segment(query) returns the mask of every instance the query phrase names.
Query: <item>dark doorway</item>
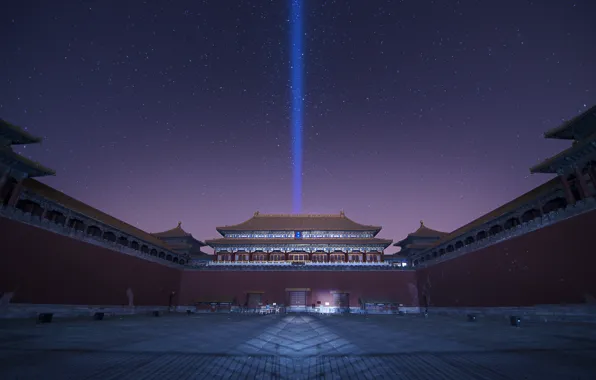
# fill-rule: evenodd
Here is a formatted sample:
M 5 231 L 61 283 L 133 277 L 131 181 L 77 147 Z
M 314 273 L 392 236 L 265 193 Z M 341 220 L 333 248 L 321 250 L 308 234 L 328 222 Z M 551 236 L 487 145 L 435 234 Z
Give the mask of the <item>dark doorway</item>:
M 256 309 L 262 302 L 262 294 L 260 293 L 248 293 L 247 296 L 247 305 L 249 309 Z
M 302 307 L 306 306 L 306 291 L 290 291 L 290 306 L 302 306 Z
M 349 311 L 350 304 L 349 303 L 349 293 L 334 293 L 333 296 L 333 305 L 338 308 L 339 312 L 345 312 Z

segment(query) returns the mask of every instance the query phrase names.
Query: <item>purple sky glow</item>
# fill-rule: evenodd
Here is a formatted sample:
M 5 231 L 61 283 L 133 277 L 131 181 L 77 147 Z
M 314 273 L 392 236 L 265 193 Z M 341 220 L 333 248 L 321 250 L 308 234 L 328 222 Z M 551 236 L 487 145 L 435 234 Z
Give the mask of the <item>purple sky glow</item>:
M 45 138 L 43 145 L 19 148 L 20 152 L 56 170 L 58 176 L 42 180 L 70 195 L 151 233 L 174 227 L 178 221 L 199 240 L 217 237 L 216 226 L 242 222 L 255 213 L 291 213 L 292 191 L 288 1 L 88 1 L 25 1 L 15 2 L 0 14 L 0 117 Z M 544 140 L 542 133 L 596 103 L 596 10 L 593 0 L 563 1 L 456 1 L 313 1 L 305 1 L 305 59 L 303 213 L 338 213 L 342 208 L 353 221 L 385 227 L 379 236 L 398 240 L 417 228 L 422 218 L 428 227 L 449 232 L 551 178 L 529 174 L 529 167 L 569 146 L 566 142 Z

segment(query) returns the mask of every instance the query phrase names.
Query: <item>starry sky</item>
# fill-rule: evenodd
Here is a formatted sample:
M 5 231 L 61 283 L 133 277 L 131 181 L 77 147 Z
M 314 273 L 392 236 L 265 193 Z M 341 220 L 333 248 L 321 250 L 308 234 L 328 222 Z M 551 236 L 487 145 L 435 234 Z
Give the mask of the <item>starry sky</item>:
M 56 170 L 58 175 L 41 180 L 70 195 L 151 233 L 175 227 L 178 221 L 199 240 L 216 237 L 215 226 L 239 223 L 255 213 L 292 213 L 292 182 L 289 0 L 216 1 L 170 1 L 34 1 L 22 0 L 2 9 L 0 21 L 0 117 L 46 139 L 41 145 L 17 149 L 23 154 Z M 542 133 L 596 103 L 596 25 L 590 15 L 596 14 L 596 2 L 589 0 L 467 0 L 403 1 L 304 0 L 304 122 L 303 213 L 337 213 L 342 209 L 357 222 L 384 226 L 379 236 L 398 240 L 417 228 L 421 219 L 431 228 L 449 232 L 550 179 L 549 175 L 529 175 L 529 167 L 569 146 L 567 142 L 544 140 Z

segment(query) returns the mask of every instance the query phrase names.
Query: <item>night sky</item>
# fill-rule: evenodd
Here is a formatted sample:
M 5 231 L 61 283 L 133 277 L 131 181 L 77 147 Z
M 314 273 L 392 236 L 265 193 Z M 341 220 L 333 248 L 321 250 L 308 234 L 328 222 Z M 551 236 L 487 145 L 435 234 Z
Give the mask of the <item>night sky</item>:
M 45 138 L 44 144 L 17 150 L 57 171 L 57 175 L 42 180 L 74 197 L 152 233 L 174 227 L 178 221 L 199 240 L 216 237 L 215 226 L 239 223 L 255 213 L 292 213 L 292 182 L 289 1 L 156 1 L 21 1 L 0 12 L 0 117 Z M 529 167 L 569 146 L 567 142 L 544 140 L 542 133 L 596 103 L 596 1 L 545 0 L 327 1 L 305 0 L 303 213 L 337 213 L 342 209 L 357 222 L 384 226 L 379 236 L 398 240 L 417 228 L 422 218 L 429 227 L 449 232 L 551 178 L 547 175 L 529 175 Z

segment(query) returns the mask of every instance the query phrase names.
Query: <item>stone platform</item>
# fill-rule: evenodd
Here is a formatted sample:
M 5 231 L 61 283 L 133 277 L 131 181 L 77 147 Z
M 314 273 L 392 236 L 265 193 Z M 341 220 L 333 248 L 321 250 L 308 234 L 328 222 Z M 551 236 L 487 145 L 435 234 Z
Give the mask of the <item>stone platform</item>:
M 392 315 L 269 315 L 265 316 L 233 314 L 174 315 L 158 317 L 127 316 L 95 321 L 88 319 L 59 319 L 47 324 L 36 325 L 34 320 L 0 320 L 0 379 L 334 379 L 596 379 L 596 324 L 554 322 L 522 324 L 520 328 L 511 327 L 506 321 L 480 318 L 475 322 L 467 322 L 465 318 L 448 316 Z

